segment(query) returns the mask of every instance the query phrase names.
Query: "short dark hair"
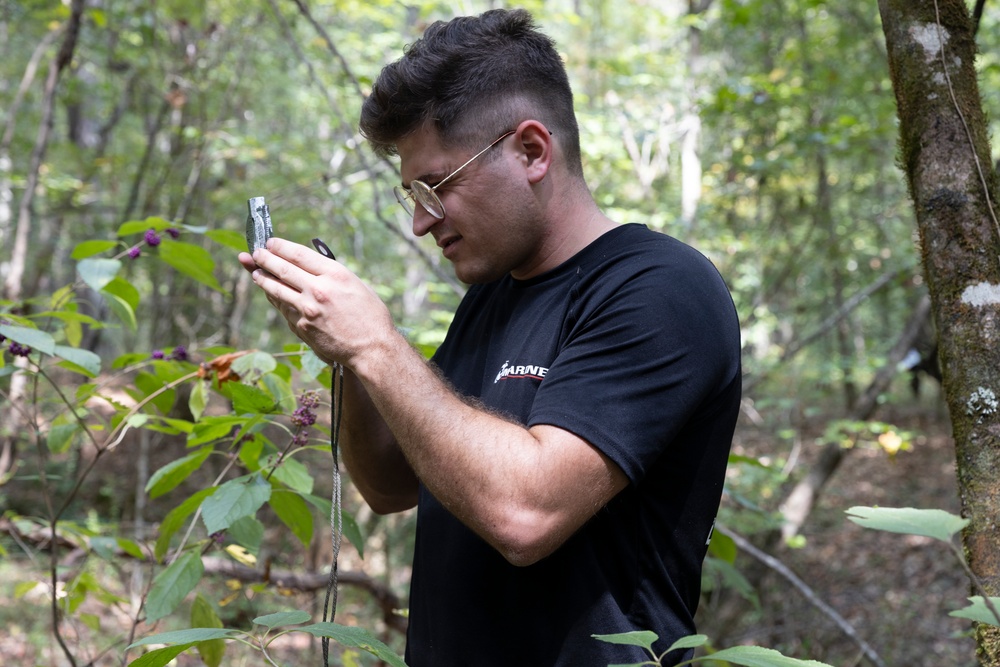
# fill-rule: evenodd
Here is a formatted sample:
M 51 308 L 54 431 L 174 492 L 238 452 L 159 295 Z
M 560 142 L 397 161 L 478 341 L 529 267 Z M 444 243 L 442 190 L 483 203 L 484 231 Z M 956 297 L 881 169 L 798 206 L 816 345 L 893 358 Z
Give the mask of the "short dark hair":
M 496 9 L 477 16 L 458 17 L 447 22 L 439 21 L 429 26 L 422 37 L 405 49 L 403 57 L 383 68 L 361 110 L 360 130 L 380 157 L 397 153 L 397 142 L 430 121 L 446 146 L 475 146 L 517 126 L 521 121 L 531 118 L 544 123 L 562 147 L 570 171 L 582 176 L 578 128 L 568 76 L 553 40 L 538 30 L 531 15 L 524 9 Z

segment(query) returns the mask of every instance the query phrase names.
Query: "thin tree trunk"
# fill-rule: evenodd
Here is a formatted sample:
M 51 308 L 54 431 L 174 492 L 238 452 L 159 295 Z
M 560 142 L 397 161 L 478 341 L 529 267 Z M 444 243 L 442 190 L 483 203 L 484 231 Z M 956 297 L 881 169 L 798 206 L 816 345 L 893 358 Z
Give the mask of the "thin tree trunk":
M 4 284 L 4 294 L 7 299 L 17 302 L 21 297 L 21 283 L 25 267 L 31 228 L 31 220 L 35 193 L 38 183 L 41 165 L 46 152 L 53 122 L 56 89 L 61 73 L 71 64 L 80 28 L 85 0 L 73 0 L 64 38 L 58 53 L 51 63 L 45 83 L 42 105 L 42 116 L 25 183 L 24 193 L 18 206 L 18 215 L 10 264 Z
M 938 329 L 944 392 L 952 420 L 962 514 L 971 522 L 962 535 L 968 563 L 990 596 L 1000 595 L 1000 532 L 996 529 L 1000 506 L 1000 339 L 1000 226 L 996 217 L 997 176 L 992 167 L 987 124 L 981 101 L 974 64 L 976 50 L 973 25 L 964 0 L 879 0 L 900 124 L 901 164 L 906 171 L 920 235 L 924 269 Z M 981 625 L 976 630 L 980 664 L 1000 666 L 1000 627 Z

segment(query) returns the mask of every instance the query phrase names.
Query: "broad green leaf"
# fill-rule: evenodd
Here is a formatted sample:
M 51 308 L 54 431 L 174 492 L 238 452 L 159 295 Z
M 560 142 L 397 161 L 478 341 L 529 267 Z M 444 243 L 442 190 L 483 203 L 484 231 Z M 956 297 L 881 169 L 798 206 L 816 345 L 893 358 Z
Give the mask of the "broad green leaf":
M 163 390 L 166 384 L 162 379 L 150 373 L 142 372 L 135 375 L 133 382 L 135 387 L 140 393 L 139 398 L 144 399 L 148 397 L 153 396 L 150 404 L 165 415 L 169 413 L 173 406 L 176 395 L 175 389 Z
M 393 667 L 406 667 L 405 662 L 386 645 L 365 629 L 326 622 L 300 627 L 295 630 L 306 632 L 317 637 L 328 637 L 345 646 L 359 648 L 375 656 Z
M 263 382 L 270 394 L 276 398 L 280 411 L 287 413 L 293 412 L 297 406 L 297 401 L 293 390 L 290 383 L 286 380 L 282 378 L 276 373 L 270 373 L 263 376 Z
M 359 526 L 353 516 L 346 511 L 342 511 L 343 530 L 343 534 L 351 543 L 356 549 L 361 557 L 364 558 L 364 540 Z M 310 494 L 301 494 L 306 501 L 318 508 L 324 517 L 330 517 L 332 510 L 332 501 Z
M 206 418 L 197 423 L 189 435 L 187 443 L 188 448 L 217 441 L 231 435 L 236 428 L 243 424 L 246 418 L 225 416 L 217 418 Z
M 213 446 L 205 446 L 186 456 L 171 462 L 162 467 L 153 474 L 148 481 L 145 489 L 151 498 L 156 498 L 161 496 L 175 488 L 201 466 L 214 450 Z
M 310 349 L 301 356 L 301 366 L 304 373 L 312 380 L 318 380 L 321 373 L 329 368 L 328 364 L 322 360 Z
M 160 232 L 177 225 L 159 216 L 150 216 L 143 220 L 133 220 L 122 223 L 117 231 L 117 236 L 127 236 L 135 234 L 144 233 L 150 229 Z
M 136 641 L 127 647 L 127 650 L 140 646 L 154 644 L 183 644 L 190 645 L 197 642 L 218 639 L 224 639 L 239 634 L 237 630 L 211 627 L 202 627 L 160 633 L 146 637 Z
M 296 493 L 283 490 L 274 490 L 269 501 L 271 508 L 279 518 L 305 546 L 309 545 L 313 536 L 314 524 L 312 513 L 303 499 Z
M 968 607 L 950 612 L 950 616 L 967 619 L 977 622 L 995 626 L 1000 626 L 1000 620 L 990 609 L 982 596 L 974 596 L 968 598 L 971 604 Z M 994 607 L 1000 610 L 1000 597 L 989 597 Z
M 744 667 L 832 667 L 826 663 L 812 660 L 804 660 L 788 657 L 772 649 L 756 646 L 739 646 L 720 650 L 702 659 L 704 660 L 725 661 Z
M 196 550 L 186 552 L 155 577 L 147 601 L 146 609 L 147 613 L 147 622 L 151 623 L 172 613 L 188 593 L 193 590 L 200 580 L 204 570 L 200 553 Z
M 212 606 L 202 595 L 198 594 L 194 599 L 191 610 L 191 626 L 199 628 L 223 628 L 224 625 Z M 223 659 L 226 647 L 226 642 L 222 637 L 200 641 L 195 645 L 202 660 L 207 667 L 219 667 Z
M 159 255 L 162 260 L 180 272 L 219 292 L 226 293 L 213 274 L 215 263 L 210 254 L 202 247 L 188 243 L 164 239 L 159 248 Z
M 942 510 L 930 509 L 853 507 L 846 511 L 849 519 L 855 523 L 864 527 L 896 533 L 907 534 L 929 537 L 948 542 L 969 523 L 968 520 Z
M 140 293 L 134 284 L 120 277 L 116 277 L 101 290 L 103 294 L 111 294 L 119 297 L 123 300 L 133 309 L 137 309 L 140 303 L 141 299 Z
M 209 498 L 202 505 L 202 518 L 208 532 L 212 534 L 227 528 L 235 521 L 243 517 L 256 515 L 257 510 L 271 497 L 271 486 L 259 475 L 255 474 L 250 476 L 234 479 L 224 484 Z
M 696 634 L 683 637 L 675 641 L 667 650 L 668 653 L 675 650 L 688 649 L 701 647 L 708 642 L 708 638 L 706 635 Z
M 252 516 L 245 516 L 233 522 L 227 530 L 227 535 L 237 544 L 243 547 L 249 553 L 255 557 L 259 555 L 260 548 L 264 535 L 264 524 Z
M 203 381 L 197 381 L 193 384 L 189 400 L 189 408 L 195 421 L 199 421 L 207 405 L 209 393 L 207 383 Z
M 240 375 L 244 379 L 250 380 L 271 372 L 277 367 L 277 362 L 274 356 L 268 353 L 260 351 L 254 351 L 237 358 L 232 362 L 231 369 Z
M 119 548 L 129 555 L 137 559 L 144 559 L 145 555 L 138 543 L 130 539 L 124 538 L 117 538 L 116 542 Z
M 127 304 L 124 300 L 117 296 L 112 294 L 105 294 L 107 302 L 111 310 L 117 318 L 131 330 L 134 331 L 137 329 L 137 321 L 134 309 Z
M 78 368 L 81 372 L 89 377 L 94 378 L 100 373 L 101 367 L 101 358 L 96 354 L 88 350 L 61 345 L 56 345 L 54 349 L 54 355 L 62 358 Z
M 252 620 L 255 624 L 264 626 L 270 629 L 291 625 L 296 625 L 305 623 L 311 620 L 311 615 L 304 611 L 297 610 L 295 611 L 279 612 L 257 617 Z
M 113 249 L 118 245 L 118 241 L 108 240 L 88 240 L 80 243 L 75 246 L 71 254 L 71 258 L 75 260 L 81 260 L 107 251 Z
M 117 275 L 122 265 L 121 260 L 100 258 L 88 258 L 80 261 L 76 267 L 81 277 L 87 285 L 96 291 L 100 291 L 112 281 Z
M 268 414 L 278 412 L 279 408 L 278 401 L 268 393 L 256 387 L 235 382 L 226 383 L 228 393 L 233 402 L 234 411 L 240 414 L 246 414 L 263 413 Z
M 81 429 L 80 425 L 75 421 L 68 423 L 59 423 L 53 424 L 50 428 L 46 439 L 48 448 L 52 453 L 59 454 L 63 453 L 69 449 L 76 435 Z
M 738 550 L 734 540 L 717 529 L 712 532 L 708 553 L 712 556 L 730 564 L 735 562 Z
M 234 230 L 218 229 L 207 230 L 205 235 L 214 241 L 232 249 L 239 251 L 247 251 L 247 242 L 244 234 Z
M 129 663 L 129 667 L 164 667 L 169 664 L 180 654 L 192 646 L 192 644 L 181 644 L 183 645 L 169 646 L 154 650 Z
M 220 487 L 212 487 L 198 491 L 172 510 L 165 516 L 159 527 L 159 534 L 154 549 L 154 555 L 157 560 L 162 560 L 169 547 L 171 538 L 182 526 L 187 519 L 200 507 L 204 500 L 216 492 Z
M 651 650 L 653 645 L 658 639 L 658 635 L 650 631 L 633 631 L 629 632 L 612 634 L 593 634 L 592 637 L 601 641 L 614 644 L 636 646 Z
M 310 494 L 313 490 L 314 480 L 307 467 L 301 462 L 294 458 L 286 457 L 274 471 L 272 478 L 280 482 L 291 489 L 303 494 Z M 263 468 L 269 461 L 260 461 Z
M 12 340 L 36 350 L 50 355 L 54 354 L 56 346 L 55 341 L 51 335 L 46 332 L 33 328 L 10 324 L 0 324 L 0 334 Z

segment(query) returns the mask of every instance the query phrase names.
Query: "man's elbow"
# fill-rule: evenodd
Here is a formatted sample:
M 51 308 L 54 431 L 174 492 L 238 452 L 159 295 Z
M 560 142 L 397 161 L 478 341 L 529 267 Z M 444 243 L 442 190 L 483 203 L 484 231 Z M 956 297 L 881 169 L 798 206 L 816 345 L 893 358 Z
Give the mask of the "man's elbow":
M 535 514 L 530 514 L 518 520 L 512 519 L 498 532 L 494 546 L 509 563 L 518 567 L 530 566 L 544 559 L 556 551 L 565 541 L 568 536 L 565 530 L 555 525 L 551 518 L 542 517 Z

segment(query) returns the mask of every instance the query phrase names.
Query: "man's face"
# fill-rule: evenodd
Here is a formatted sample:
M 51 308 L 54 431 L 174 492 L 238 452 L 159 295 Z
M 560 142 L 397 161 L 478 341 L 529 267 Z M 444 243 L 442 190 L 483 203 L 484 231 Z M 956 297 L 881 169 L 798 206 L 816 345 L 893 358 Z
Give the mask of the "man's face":
M 445 208 L 445 218 L 437 219 L 418 204 L 413 217 L 413 231 L 416 236 L 432 235 L 446 259 L 453 263 L 458 279 L 470 284 L 490 282 L 512 271 L 516 276 L 532 265 L 541 246 L 542 226 L 536 203 L 522 169 L 516 148 L 517 134 L 501 141 L 485 155 L 467 166 L 435 191 Z M 436 131 L 425 126 L 399 142 L 397 147 L 401 160 L 402 183 L 407 186 L 414 180 L 420 180 L 433 187 L 478 152 L 460 148 L 446 149 L 441 143 Z

